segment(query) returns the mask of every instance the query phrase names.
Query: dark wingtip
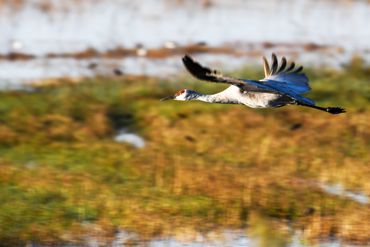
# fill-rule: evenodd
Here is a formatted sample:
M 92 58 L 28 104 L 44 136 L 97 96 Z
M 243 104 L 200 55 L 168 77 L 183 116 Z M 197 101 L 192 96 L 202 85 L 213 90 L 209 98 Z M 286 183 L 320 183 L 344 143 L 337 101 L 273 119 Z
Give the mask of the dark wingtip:
M 184 61 L 184 62 L 188 60 L 192 60 L 192 58 L 187 54 L 186 54 L 182 57 L 182 61 Z
M 192 59 L 189 55 L 185 55 L 182 59 L 184 65 L 189 72 L 195 77 L 199 79 L 205 80 L 209 79 L 210 76 L 208 74 L 213 72 L 209 69 L 210 68 L 204 67 L 197 62 Z
M 285 70 L 285 72 L 289 72 L 295 68 L 295 62 L 291 62 L 290 66 Z
M 191 65 L 194 64 L 194 61 L 189 55 L 185 54 L 182 59 L 182 61 L 186 68 L 187 67 Z
M 327 108 L 326 109 L 326 110 L 328 113 L 335 114 L 345 113 L 346 111 L 345 109 L 338 107 L 329 107 Z

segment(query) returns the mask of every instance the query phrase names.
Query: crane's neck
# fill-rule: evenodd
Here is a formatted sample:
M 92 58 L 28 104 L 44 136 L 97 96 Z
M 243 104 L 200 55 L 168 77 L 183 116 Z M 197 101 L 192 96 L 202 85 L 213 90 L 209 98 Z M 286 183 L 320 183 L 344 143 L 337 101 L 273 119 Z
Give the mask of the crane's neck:
M 220 99 L 213 94 L 211 95 L 203 94 L 199 94 L 197 98 L 194 99 L 197 100 L 210 103 L 219 103 Z
M 236 101 L 231 99 L 226 95 L 222 92 L 216 94 L 212 94 L 208 95 L 209 94 L 203 94 L 193 91 L 188 100 L 197 100 L 210 103 L 216 103 L 229 104 L 233 104 L 237 103 Z

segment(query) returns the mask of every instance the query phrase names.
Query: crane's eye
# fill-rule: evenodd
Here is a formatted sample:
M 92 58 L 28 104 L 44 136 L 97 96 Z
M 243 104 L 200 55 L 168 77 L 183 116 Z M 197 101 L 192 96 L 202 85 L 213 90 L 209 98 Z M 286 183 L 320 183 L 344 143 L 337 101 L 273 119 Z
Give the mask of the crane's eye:
M 175 96 L 178 96 L 184 93 L 185 91 L 185 89 L 184 89 L 177 91 L 175 94 Z

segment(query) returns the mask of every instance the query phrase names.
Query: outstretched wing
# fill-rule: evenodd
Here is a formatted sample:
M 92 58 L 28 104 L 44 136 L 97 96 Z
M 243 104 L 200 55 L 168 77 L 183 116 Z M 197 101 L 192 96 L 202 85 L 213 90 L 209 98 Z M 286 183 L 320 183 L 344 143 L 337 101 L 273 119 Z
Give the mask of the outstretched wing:
M 225 83 L 237 86 L 246 91 L 255 92 L 263 92 L 274 93 L 284 95 L 289 97 L 297 101 L 305 104 L 314 105 L 314 101 L 303 96 L 299 95 L 303 90 L 297 89 L 297 87 L 292 87 L 292 83 L 288 83 L 287 80 L 283 80 L 284 77 L 278 77 L 278 71 L 282 72 L 285 67 L 280 71 L 281 67 L 277 71 L 277 59 L 275 63 L 273 61 L 272 71 L 269 67 L 266 59 L 264 57 L 265 63 L 265 73 L 270 75 L 263 79 L 259 81 L 251 80 L 246 80 L 229 77 L 224 76 L 219 72 L 203 66 L 197 62 L 193 60 L 190 56 L 186 55 L 182 59 L 185 66 L 190 73 L 195 77 L 202 80 L 219 83 Z M 293 74 L 298 74 L 302 69 L 301 67 L 292 72 L 289 72 L 294 68 L 294 64 L 292 65 L 285 71 L 286 75 Z M 304 76 L 306 79 L 306 85 L 308 80 L 305 75 Z M 292 76 L 288 76 L 289 79 L 293 78 Z M 272 80 L 273 77 L 276 80 Z M 275 58 L 277 57 L 273 55 Z M 302 85 L 305 83 L 301 83 Z
M 196 78 L 201 80 L 219 83 L 224 83 L 234 85 L 239 87 L 246 91 L 257 92 L 270 92 L 275 93 L 275 90 L 271 90 L 271 88 L 262 84 L 257 81 L 253 81 L 249 82 L 244 80 L 239 79 L 225 76 L 217 71 L 201 65 L 197 62 L 193 60 L 189 55 L 185 55 L 182 59 L 184 65 L 189 72 Z
M 293 61 L 288 67 L 286 57 L 282 57 L 280 66 L 276 56 L 273 52 L 272 57 L 272 64 L 271 69 L 266 58 L 263 56 L 264 66 L 265 78 L 259 81 L 267 85 L 270 85 L 276 88 L 291 91 L 297 94 L 302 94 L 308 92 L 311 88 L 309 87 L 308 80 L 307 76 L 302 72 L 303 68 L 302 65 L 295 69 L 295 64 Z

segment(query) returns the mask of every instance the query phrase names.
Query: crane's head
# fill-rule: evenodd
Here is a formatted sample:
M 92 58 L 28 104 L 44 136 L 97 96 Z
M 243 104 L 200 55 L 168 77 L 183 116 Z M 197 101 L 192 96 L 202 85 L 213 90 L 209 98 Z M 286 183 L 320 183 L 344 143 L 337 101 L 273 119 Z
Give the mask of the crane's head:
M 194 98 L 195 97 L 191 97 L 196 93 L 194 91 L 186 89 L 180 89 L 182 90 L 178 90 L 174 95 L 166 97 L 161 99 L 161 101 L 169 100 L 174 99 L 172 100 L 185 101 L 190 100 Z

